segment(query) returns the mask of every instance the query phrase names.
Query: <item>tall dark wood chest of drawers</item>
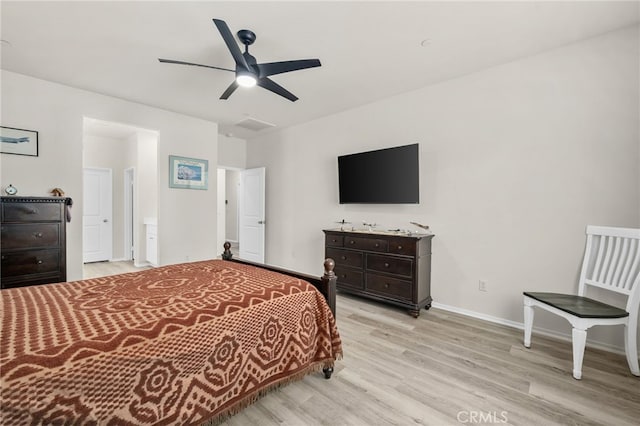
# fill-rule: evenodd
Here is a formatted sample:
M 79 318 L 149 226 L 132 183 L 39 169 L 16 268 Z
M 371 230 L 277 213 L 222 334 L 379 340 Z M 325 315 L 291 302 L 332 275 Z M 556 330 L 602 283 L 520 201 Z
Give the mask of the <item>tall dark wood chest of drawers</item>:
M 338 277 L 337 288 L 339 290 L 407 308 L 411 315 L 418 317 L 421 309 L 430 307 L 432 300 L 430 292 L 431 260 L 431 242 L 433 235 L 416 234 L 408 235 L 397 233 L 370 233 L 333 230 L 325 230 L 325 256 L 335 260 L 335 272 Z
M 71 204 L 71 200 L 67 198 L 55 197 L 1 197 L 1 237 L 0 241 L 1 261 L 1 272 L 0 288 L 8 288 L 66 281 L 66 206 Z

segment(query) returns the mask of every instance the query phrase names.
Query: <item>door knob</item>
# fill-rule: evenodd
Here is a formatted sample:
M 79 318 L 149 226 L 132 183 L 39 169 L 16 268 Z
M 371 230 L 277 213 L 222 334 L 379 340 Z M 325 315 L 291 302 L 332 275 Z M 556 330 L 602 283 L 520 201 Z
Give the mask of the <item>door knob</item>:
M 108 219 L 103 219 L 103 222 L 106 223 L 108 222 Z
M 264 224 L 267 222 L 263 220 L 260 221 L 258 221 L 258 224 Z

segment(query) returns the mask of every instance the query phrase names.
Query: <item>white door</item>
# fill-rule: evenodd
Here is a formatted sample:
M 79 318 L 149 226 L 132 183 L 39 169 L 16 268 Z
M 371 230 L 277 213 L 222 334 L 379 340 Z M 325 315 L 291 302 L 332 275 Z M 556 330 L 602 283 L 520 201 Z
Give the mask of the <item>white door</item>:
M 265 225 L 265 168 L 257 168 L 240 171 L 239 211 L 239 257 L 246 260 L 260 263 L 264 263 Z
M 112 169 L 102 169 L 84 168 L 83 173 L 83 259 L 84 263 L 110 260 L 112 255 Z

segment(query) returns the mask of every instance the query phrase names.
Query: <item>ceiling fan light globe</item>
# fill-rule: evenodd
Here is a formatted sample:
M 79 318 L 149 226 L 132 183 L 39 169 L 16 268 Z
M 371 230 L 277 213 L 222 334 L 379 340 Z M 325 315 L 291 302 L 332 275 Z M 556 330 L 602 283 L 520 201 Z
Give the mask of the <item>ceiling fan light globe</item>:
M 251 75 L 245 74 L 241 74 L 236 77 L 236 81 L 240 87 L 252 87 L 256 85 L 257 81 L 255 77 Z

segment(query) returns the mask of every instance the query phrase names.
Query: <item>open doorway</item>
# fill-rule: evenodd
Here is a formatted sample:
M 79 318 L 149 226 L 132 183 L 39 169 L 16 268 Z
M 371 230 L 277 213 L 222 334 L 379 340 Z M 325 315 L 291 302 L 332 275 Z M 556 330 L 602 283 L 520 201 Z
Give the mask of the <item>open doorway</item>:
M 218 168 L 218 222 L 219 248 L 226 241 L 230 242 L 232 246 L 232 252 L 237 255 L 239 251 L 238 218 L 238 196 L 240 181 L 240 170 L 228 168 Z
M 218 168 L 218 245 L 222 246 L 225 241 L 231 242 L 233 253 L 243 259 L 259 263 L 264 263 L 265 259 L 264 249 L 265 245 L 265 168 L 260 168 L 243 170 L 227 168 Z
M 104 256 L 105 262 L 129 262 L 134 266 L 144 266 L 148 264 L 146 251 L 144 218 L 157 217 L 158 189 L 157 150 L 158 132 L 124 124 L 104 121 L 85 117 L 83 124 L 83 168 L 88 169 L 108 169 L 112 171 L 110 179 L 112 204 L 110 209 L 111 217 L 109 221 L 111 225 L 110 235 L 112 243 L 108 255 Z M 83 230 L 83 253 L 92 246 L 91 236 Z M 86 186 L 90 183 L 85 180 L 85 200 L 93 198 L 87 196 L 86 191 L 93 192 Z M 138 187 L 144 187 L 144 191 L 137 191 Z M 83 223 L 88 219 L 83 215 Z

